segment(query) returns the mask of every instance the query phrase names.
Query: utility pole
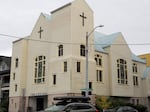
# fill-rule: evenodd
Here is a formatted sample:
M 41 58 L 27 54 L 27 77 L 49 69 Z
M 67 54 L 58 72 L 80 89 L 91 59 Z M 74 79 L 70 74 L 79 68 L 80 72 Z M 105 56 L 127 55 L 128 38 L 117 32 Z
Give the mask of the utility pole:
M 85 79 L 85 96 L 88 96 L 89 88 L 88 75 L 88 39 L 92 33 L 93 33 L 96 28 L 100 27 L 104 27 L 104 25 L 98 25 L 100 26 L 96 26 L 90 33 L 86 32 L 86 45 L 85 50 L 86 62 L 86 66 Z

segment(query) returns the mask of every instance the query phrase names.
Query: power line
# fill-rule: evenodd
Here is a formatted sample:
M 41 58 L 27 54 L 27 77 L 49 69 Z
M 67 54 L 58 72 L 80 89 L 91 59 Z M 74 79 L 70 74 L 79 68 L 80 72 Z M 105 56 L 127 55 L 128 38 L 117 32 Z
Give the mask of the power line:
M 44 42 L 47 43 L 60 44 L 69 44 L 76 45 L 80 45 L 80 43 L 74 43 L 60 42 L 55 42 L 43 40 L 38 40 L 27 38 L 23 38 L 16 36 L 4 34 L 0 34 L 0 36 L 3 36 L 11 38 L 22 39 L 34 41 Z M 113 45 L 119 45 L 117 46 L 126 45 L 137 46 L 135 45 L 141 46 L 150 45 L 150 43 L 129 43 L 125 44 L 110 44 Z M 88 44 L 91 45 L 110 45 L 108 44 Z
M 12 38 L 16 38 L 20 39 L 21 37 L 14 36 L 5 34 L 0 34 L 0 36 L 11 37 Z

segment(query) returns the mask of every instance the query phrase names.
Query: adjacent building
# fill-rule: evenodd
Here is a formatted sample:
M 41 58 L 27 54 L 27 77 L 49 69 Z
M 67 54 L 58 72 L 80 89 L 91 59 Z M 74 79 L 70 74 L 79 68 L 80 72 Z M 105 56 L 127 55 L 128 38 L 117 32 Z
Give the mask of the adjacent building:
M 146 60 L 147 67 L 150 67 L 150 53 L 145 54 L 139 55 L 140 58 Z
M 10 76 L 10 72 L 11 58 L 9 57 L 4 56 L 0 56 L 0 103 L 1 103 L 9 99 L 9 88 Z
M 76 0 L 51 12 L 51 15 L 46 14 L 42 13 L 41 14 L 30 36 L 24 38 L 13 42 L 12 60 L 11 66 L 10 89 L 9 112 L 17 112 L 38 111 L 42 110 L 49 105 L 53 103 L 53 97 L 63 95 L 85 95 L 85 71 L 86 67 L 85 54 L 85 47 L 86 33 L 90 32 L 94 29 L 93 20 L 93 12 L 88 5 L 84 0 Z M 88 55 L 88 59 L 89 67 L 88 65 L 89 83 L 89 94 L 92 99 L 95 95 L 106 96 L 119 97 L 129 101 L 130 103 L 147 105 L 145 106 L 150 107 L 150 89 L 148 86 L 150 82 L 150 77 L 149 73 L 145 73 L 145 71 L 147 68 L 146 61 L 139 58 L 132 53 L 123 36 L 120 32 L 107 35 L 102 34 L 98 32 L 92 32 L 89 38 Z M 144 72 L 147 76 L 145 79 Z

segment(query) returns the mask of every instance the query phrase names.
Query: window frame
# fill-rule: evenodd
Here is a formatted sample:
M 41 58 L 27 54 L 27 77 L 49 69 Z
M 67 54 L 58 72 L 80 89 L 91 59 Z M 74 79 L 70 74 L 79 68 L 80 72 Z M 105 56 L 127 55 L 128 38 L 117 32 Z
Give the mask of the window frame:
M 18 86 L 19 85 L 15 84 L 15 92 L 17 92 Z
M 58 56 L 63 56 L 63 45 L 62 44 L 58 46 Z
M 81 72 L 81 62 L 79 61 L 77 61 L 76 66 L 77 67 L 76 72 L 79 73 Z
M 125 85 L 129 84 L 128 83 L 128 77 L 127 68 L 127 64 L 126 60 L 122 59 L 117 59 L 117 72 L 118 84 Z
M 102 56 L 98 54 L 96 54 L 95 57 L 96 65 L 98 66 L 102 66 Z
M 102 70 L 96 70 L 96 81 L 99 82 L 103 82 Z
M 19 64 L 19 59 L 17 57 L 15 60 L 15 67 L 18 68 Z
M 85 45 L 81 44 L 80 47 L 80 56 L 85 56 L 86 54 L 86 50 Z
M 64 61 L 64 72 L 67 72 L 67 61 Z
M 34 79 L 34 83 L 37 84 L 44 83 L 45 81 L 45 75 L 46 61 L 46 57 L 42 55 L 35 58 L 35 68 Z
M 138 76 L 135 76 L 134 74 L 133 79 L 133 85 L 135 86 L 139 86 L 139 81 L 138 78 L 139 80 Z
M 132 69 L 133 73 L 137 74 L 138 72 L 138 68 L 136 63 L 133 63 L 132 65 Z
M 55 73 L 53 76 L 53 85 L 56 85 L 57 78 Z

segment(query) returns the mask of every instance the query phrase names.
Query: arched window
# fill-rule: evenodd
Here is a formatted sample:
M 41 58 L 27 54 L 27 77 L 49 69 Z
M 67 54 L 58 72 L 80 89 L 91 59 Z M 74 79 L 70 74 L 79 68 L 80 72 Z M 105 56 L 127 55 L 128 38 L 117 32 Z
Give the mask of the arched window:
M 127 64 L 125 60 L 123 59 L 118 59 L 117 62 L 117 68 L 118 80 L 118 84 L 123 84 L 127 85 L 128 84 L 128 80 L 127 69 Z
M 85 56 L 85 45 L 80 45 L 80 56 Z
M 63 45 L 59 45 L 58 48 L 58 56 L 63 56 Z
M 98 66 L 102 66 L 102 55 L 101 57 L 98 53 L 96 56 L 95 54 L 95 59 L 97 67 Z
M 37 83 L 41 83 L 45 82 L 45 66 L 46 62 L 44 61 L 46 61 L 46 57 L 44 56 L 38 56 L 35 60 L 35 77 L 34 82 Z
M 133 72 L 133 73 L 137 73 L 138 72 L 137 69 L 137 64 L 135 63 L 134 62 L 132 66 Z

